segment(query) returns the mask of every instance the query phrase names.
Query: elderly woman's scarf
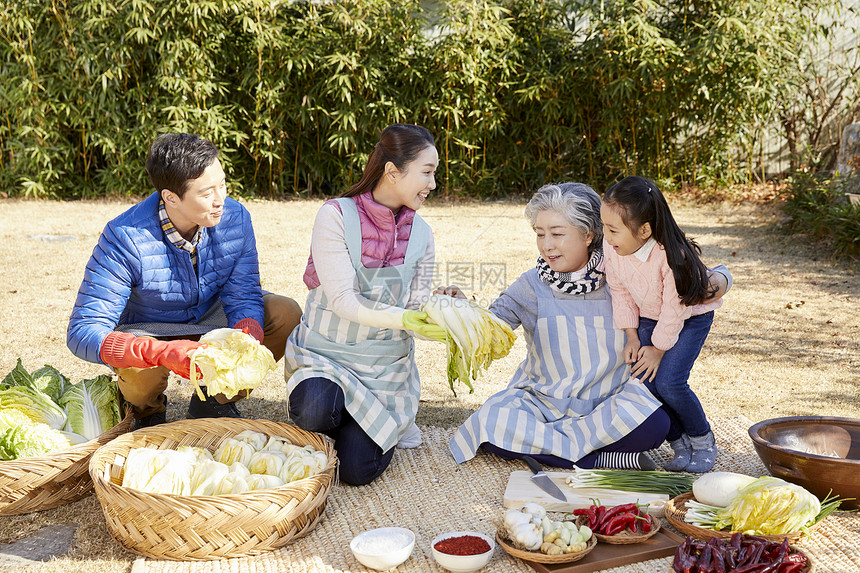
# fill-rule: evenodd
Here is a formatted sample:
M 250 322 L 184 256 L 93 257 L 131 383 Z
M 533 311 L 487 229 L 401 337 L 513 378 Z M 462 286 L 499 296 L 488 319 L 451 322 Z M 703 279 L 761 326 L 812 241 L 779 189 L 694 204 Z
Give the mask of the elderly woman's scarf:
M 537 260 L 537 272 L 542 281 L 559 292 L 575 295 L 584 294 L 596 290 L 604 285 L 605 279 L 603 249 L 601 248 L 594 251 L 585 267 L 585 275 L 575 279 L 570 276 L 574 273 L 559 273 L 551 269 L 546 261 L 541 256 Z

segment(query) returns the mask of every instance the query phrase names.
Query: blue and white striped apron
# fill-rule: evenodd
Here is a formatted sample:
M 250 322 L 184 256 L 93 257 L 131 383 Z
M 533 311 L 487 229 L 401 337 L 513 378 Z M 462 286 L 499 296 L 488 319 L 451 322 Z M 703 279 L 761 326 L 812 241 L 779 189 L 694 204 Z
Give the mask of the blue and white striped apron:
M 526 332 L 528 351 L 526 359 L 520 364 L 507 388 L 489 398 L 455 433 L 448 445 L 458 464 L 473 458 L 480 444 L 488 442 L 508 451 L 529 454 L 551 454 L 574 462 L 595 450 L 614 443 L 637 427 L 660 406 L 660 402 L 641 383 L 629 382 L 629 366 L 621 359 L 625 339 L 624 332 L 613 328 L 611 298 L 607 289 L 605 299 L 556 299 L 547 285 L 542 282 L 536 273 L 529 273 L 529 283 L 536 293 L 538 307 L 535 333 Z
M 420 396 L 420 380 L 414 357 L 414 340 L 406 331 L 369 327 L 340 317 L 332 310 L 321 286 L 309 292 L 302 319 L 287 341 L 285 359 L 285 374 L 288 396 L 299 383 L 309 378 L 322 377 L 337 383 L 344 392 L 346 410 L 385 453 L 392 448 L 414 420 Z M 430 231 L 428 225 L 416 214 L 414 218 L 403 265 L 369 269 L 361 263 L 361 239 L 360 221 L 355 202 L 349 198 L 340 198 L 339 202 L 344 219 L 344 234 L 349 255 L 357 276 L 357 287 L 361 295 L 371 301 L 404 308 L 410 297 L 410 286 L 418 265 L 426 250 Z

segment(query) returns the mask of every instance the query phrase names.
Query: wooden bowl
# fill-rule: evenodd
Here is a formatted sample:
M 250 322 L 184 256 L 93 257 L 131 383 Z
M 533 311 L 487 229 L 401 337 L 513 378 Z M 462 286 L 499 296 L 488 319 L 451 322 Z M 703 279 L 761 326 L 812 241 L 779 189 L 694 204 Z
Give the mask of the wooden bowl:
M 818 416 L 798 416 L 770 419 L 759 422 L 750 427 L 749 433 L 757 453 L 771 474 L 804 487 L 822 500 L 830 491 L 842 498 L 854 498 L 842 502 L 841 509 L 856 509 L 860 507 L 860 419 Z

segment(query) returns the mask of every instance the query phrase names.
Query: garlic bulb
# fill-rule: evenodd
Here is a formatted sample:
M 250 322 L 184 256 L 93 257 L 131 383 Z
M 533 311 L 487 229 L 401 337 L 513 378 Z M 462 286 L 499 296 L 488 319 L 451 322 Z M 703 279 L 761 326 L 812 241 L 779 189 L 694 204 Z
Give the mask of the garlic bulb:
M 522 512 L 531 514 L 536 522 L 540 523 L 543 518 L 547 515 L 546 509 L 544 507 L 534 503 L 525 503 L 521 509 Z
M 518 525 L 531 523 L 531 518 L 530 514 L 522 513 L 521 511 L 509 509 L 504 513 L 503 520 L 504 526 L 509 530 L 511 530 Z
M 508 530 L 514 543 L 524 549 L 532 551 L 539 549 L 543 541 L 543 537 L 541 529 L 530 521 L 529 523 L 522 523 Z

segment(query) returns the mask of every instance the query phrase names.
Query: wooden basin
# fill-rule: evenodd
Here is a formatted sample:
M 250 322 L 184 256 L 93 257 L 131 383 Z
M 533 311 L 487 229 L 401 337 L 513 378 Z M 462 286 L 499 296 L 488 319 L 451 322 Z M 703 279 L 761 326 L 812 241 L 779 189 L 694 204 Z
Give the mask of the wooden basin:
M 817 416 L 799 416 L 770 419 L 754 424 L 749 430 L 756 451 L 767 468 L 773 475 L 802 486 L 822 500 L 832 488 L 833 493 L 843 498 L 855 498 L 841 504 L 841 509 L 860 508 L 860 433 L 860 419 Z

